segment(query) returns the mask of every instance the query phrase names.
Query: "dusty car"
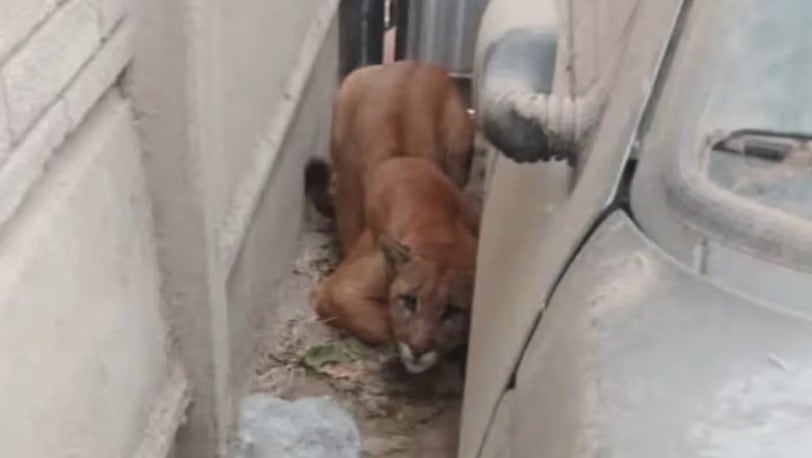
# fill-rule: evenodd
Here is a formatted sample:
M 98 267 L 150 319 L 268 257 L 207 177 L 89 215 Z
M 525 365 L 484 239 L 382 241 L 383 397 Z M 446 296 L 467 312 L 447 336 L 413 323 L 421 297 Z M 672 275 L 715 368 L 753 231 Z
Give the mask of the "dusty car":
M 480 127 L 489 143 L 489 161 L 459 451 L 459 457 L 799 457 L 812 455 L 812 271 L 812 43 L 807 32 L 812 6 L 807 0 L 617 1 L 492 0 L 482 19 L 476 51 L 473 96 Z

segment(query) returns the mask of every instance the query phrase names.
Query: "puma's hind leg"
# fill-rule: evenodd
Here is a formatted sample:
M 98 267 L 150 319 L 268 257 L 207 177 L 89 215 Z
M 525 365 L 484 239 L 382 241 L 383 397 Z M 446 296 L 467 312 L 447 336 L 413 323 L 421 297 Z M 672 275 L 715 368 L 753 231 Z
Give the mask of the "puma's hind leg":
M 339 265 L 335 272 L 323 281 L 316 302 L 316 311 L 320 317 L 369 344 L 376 345 L 390 342 L 392 337 L 386 305 L 387 285 L 384 261 L 378 251 L 372 250 L 367 254 L 351 256 Z M 363 240 L 358 243 L 363 244 Z

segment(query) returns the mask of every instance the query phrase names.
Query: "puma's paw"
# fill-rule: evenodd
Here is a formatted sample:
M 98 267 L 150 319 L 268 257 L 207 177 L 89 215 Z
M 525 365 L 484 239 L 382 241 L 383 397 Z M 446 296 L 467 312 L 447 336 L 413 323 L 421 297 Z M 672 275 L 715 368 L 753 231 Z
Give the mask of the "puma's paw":
M 323 319 L 332 318 L 331 303 L 325 293 L 323 285 L 320 285 L 312 291 L 310 295 L 310 302 L 313 306 L 318 316 Z

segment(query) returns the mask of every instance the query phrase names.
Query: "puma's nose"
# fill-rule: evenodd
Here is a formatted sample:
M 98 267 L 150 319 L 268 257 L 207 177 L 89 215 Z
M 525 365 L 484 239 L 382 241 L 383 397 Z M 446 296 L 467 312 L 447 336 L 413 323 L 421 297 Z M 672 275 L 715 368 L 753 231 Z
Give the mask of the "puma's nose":
M 432 350 L 432 342 L 430 329 L 424 326 L 419 326 L 413 330 L 406 342 L 412 355 L 416 359 L 418 359 L 425 354 Z
M 429 343 L 423 343 L 415 344 L 413 343 L 408 345 L 410 352 L 414 359 L 419 359 L 431 350 Z
M 410 345 L 400 341 L 398 344 L 401 360 L 408 371 L 416 374 L 421 373 L 431 368 L 437 363 L 439 356 L 437 352 L 421 346 L 416 349 Z
M 409 360 L 417 360 L 424 354 L 426 350 L 419 347 L 416 347 L 410 343 L 400 342 L 398 346 L 401 356 Z

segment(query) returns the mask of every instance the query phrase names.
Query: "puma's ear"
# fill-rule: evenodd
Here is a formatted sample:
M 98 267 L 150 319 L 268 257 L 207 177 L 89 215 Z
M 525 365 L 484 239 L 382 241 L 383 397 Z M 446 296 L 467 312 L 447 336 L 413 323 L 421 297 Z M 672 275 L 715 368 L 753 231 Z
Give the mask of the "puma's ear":
M 384 255 L 389 268 L 393 271 L 397 271 L 401 266 L 409 261 L 411 257 L 409 248 L 385 234 L 378 235 L 378 244 Z

